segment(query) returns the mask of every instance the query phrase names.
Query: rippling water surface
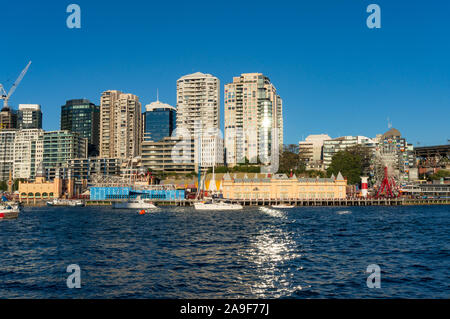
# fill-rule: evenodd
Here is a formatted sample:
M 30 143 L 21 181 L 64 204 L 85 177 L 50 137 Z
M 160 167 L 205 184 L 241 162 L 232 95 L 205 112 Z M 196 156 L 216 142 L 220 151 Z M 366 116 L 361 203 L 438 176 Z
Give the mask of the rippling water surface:
M 247 208 L 242 211 L 228 212 L 198 212 L 190 208 L 164 207 L 153 214 L 139 215 L 134 211 L 114 210 L 107 208 L 26 208 L 18 220 L 0 221 L 0 298 L 298 298 L 450 298 L 450 206 L 418 207 L 349 207 L 297 208 L 286 210 L 277 210 L 269 208 Z M 369 289 L 366 285 L 366 269 L 369 264 L 378 264 L 381 268 L 381 289 Z M 78 264 L 81 268 L 81 289 L 68 289 L 66 267 L 70 264 Z

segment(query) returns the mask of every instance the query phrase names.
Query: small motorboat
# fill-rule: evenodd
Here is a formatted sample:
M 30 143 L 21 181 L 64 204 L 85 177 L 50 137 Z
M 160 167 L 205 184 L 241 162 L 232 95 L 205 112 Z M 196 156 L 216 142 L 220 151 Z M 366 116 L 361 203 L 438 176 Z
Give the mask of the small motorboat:
M 272 208 L 281 209 L 288 209 L 296 207 L 293 205 L 282 204 L 279 204 L 277 205 L 272 205 Z
M 125 202 L 114 202 L 112 205 L 113 208 L 118 209 L 140 209 L 138 210 L 147 209 L 153 209 L 158 208 L 152 202 L 139 198 L 135 199 L 137 200 L 129 200 Z
M 83 201 L 81 200 L 60 199 L 59 199 L 56 198 L 51 201 L 47 201 L 47 206 L 63 206 L 78 207 L 82 207 L 85 205 Z
M 222 202 L 197 202 L 199 203 L 194 203 L 194 206 L 196 210 L 239 210 L 243 209 L 243 206 L 239 204 L 235 204 Z
M 16 205 L 1 205 L 0 208 L 0 220 L 5 219 L 13 219 L 18 218 L 19 214 L 21 210 L 20 206 L 18 204 Z

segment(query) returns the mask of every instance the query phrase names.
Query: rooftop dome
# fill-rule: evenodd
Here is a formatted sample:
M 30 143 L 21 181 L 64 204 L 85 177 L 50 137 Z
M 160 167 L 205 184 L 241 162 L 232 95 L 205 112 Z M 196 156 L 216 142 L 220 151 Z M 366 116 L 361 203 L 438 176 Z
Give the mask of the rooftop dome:
M 390 130 L 383 134 L 382 138 L 384 139 L 388 138 L 397 137 L 401 137 L 401 133 L 396 129 L 395 128 L 391 128 Z

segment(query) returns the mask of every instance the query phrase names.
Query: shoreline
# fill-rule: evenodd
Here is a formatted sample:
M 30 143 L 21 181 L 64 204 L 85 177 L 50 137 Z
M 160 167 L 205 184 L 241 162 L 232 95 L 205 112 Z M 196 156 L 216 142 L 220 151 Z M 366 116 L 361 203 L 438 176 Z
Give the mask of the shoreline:
M 232 203 L 240 204 L 246 207 L 269 207 L 275 205 L 283 204 L 292 205 L 298 207 L 350 207 L 354 206 L 358 207 L 371 206 L 415 206 L 438 205 L 450 205 L 450 198 L 444 199 L 419 199 L 398 198 L 394 199 L 334 199 L 300 200 L 248 200 L 250 199 L 242 200 L 228 199 L 226 200 Z M 199 200 L 186 199 L 186 200 L 171 201 L 163 200 L 152 200 L 158 206 L 166 206 L 189 207 Z M 100 206 L 111 206 L 114 201 L 108 200 L 99 201 L 95 200 L 86 200 L 85 202 L 87 207 Z M 46 206 L 46 201 L 29 202 L 24 201 L 20 204 L 24 207 L 42 207 Z M 69 207 L 67 206 L 53 206 L 56 207 Z

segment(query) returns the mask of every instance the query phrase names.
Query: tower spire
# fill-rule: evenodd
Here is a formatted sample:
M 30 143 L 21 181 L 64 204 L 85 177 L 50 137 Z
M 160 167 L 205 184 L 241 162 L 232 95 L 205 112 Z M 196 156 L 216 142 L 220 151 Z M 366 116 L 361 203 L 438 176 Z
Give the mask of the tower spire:
M 159 90 L 157 87 L 157 102 L 159 102 Z

